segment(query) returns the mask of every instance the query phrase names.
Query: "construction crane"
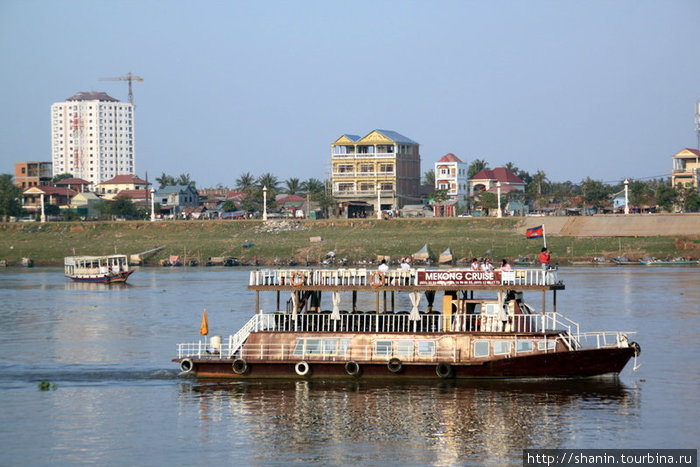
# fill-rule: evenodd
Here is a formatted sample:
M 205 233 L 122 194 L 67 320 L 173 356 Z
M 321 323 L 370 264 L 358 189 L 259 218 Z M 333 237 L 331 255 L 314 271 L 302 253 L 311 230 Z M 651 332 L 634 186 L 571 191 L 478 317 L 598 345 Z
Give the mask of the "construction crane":
M 133 100 L 132 81 L 144 81 L 144 79 L 129 72 L 126 76 L 114 77 L 100 78 L 101 81 L 128 81 L 128 99 L 129 103 L 133 105 Z

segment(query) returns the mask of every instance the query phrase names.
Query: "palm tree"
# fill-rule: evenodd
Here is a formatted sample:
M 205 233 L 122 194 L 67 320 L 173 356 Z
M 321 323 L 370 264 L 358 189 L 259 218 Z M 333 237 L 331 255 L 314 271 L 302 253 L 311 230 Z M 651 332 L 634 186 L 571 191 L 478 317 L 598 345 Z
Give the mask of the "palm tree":
M 285 181 L 285 183 L 286 187 L 284 191 L 289 195 L 293 195 L 296 194 L 301 191 L 301 184 L 299 179 L 297 178 L 291 178 Z
M 261 188 L 266 186 L 268 190 L 273 190 L 277 191 L 279 183 L 278 178 L 272 174 L 268 172 L 260 176 L 256 181 L 256 185 Z
M 165 188 L 163 187 L 175 185 L 175 179 L 171 176 L 170 176 L 163 172 L 161 176 L 156 178 L 155 180 L 160 184 L 160 189 Z
M 236 189 L 242 191 L 246 191 L 250 188 L 255 185 L 255 177 L 251 173 L 247 172 L 241 175 L 236 181 L 236 186 L 235 184 Z
M 487 161 L 479 159 L 475 159 L 468 167 L 468 177 L 469 179 L 473 178 L 476 174 L 482 170 L 488 169 L 489 165 Z
M 311 194 L 317 194 L 325 192 L 325 184 L 320 180 L 315 178 L 311 178 L 302 183 L 303 192 L 304 191 Z
M 179 185 L 188 186 L 192 188 L 196 188 L 196 182 L 192 180 L 191 181 L 191 177 L 189 173 L 185 174 L 181 174 L 175 182 L 177 182 L 175 184 Z

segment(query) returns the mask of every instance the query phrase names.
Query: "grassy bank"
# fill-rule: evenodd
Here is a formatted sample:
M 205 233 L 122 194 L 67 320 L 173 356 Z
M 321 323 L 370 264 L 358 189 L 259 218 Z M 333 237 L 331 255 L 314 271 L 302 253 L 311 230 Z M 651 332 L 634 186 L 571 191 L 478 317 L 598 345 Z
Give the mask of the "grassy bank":
M 183 255 L 203 261 L 212 256 L 235 256 L 248 263 L 257 258 L 262 265 L 294 260 L 300 263 L 321 261 L 330 250 L 352 261 L 374 258 L 380 254 L 398 257 L 411 255 L 427 243 L 435 256 L 449 247 L 455 258 L 489 256 L 497 259 L 536 255 L 543 244 L 541 240 L 526 240 L 518 219 L 443 218 L 439 219 L 357 220 L 286 221 L 218 221 L 118 222 L 5 223 L 0 225 L 0 259 L 5 259 L 11 265 L 17 264 L 24 255 L 32 258 L 37 265 L 62 265 L 64 257 L 72 254 L 74 248 L 77 255 L 97 255 L 118 253 L 131 254 L 151 249 L 156 245 L 165 246 L 145 264 L 154 264 L 171 254 Z M 663 257 L 682 255 L 698 256 L 700 249 L 697 239 L 678 239 L 671 236 L 582 238 L 549 235 L 547 239 L 554 261 L 561 263 L 589 260 L 595 256 Z M 311 242 L 310 237 L 322 237 L 322 242 Z M 244 247 L 247 242 L 254 243 L 253 247 Z

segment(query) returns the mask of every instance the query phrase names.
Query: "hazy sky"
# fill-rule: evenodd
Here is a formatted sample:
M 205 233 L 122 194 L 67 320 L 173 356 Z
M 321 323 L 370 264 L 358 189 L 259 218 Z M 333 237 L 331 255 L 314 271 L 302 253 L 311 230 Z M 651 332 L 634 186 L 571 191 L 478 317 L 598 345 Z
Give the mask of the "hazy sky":
M 540 1 L 536 0 L 380 1 L 150 1 L 0 0 L 0 140 L 0 173 L 12 173 L 15 161 L 50 160 L 50 106 L 82 91 L 103 91 L 126 102 L 127 83 L 98 80 L 133 72 L 146 80 L 135 84 L 136 173 L 152 180 L 159 175 L 189 173 L 199 186 L 232 185 L 240 174 L 271 172 L 280 178 L 327 178 L 331 143 L 344 133 L 365 135 L 375 128 L 395 130 L 421 144 L 422 174 L 449 151 L 468 163 L 479 157 L 495 168 L 509 162 L 531 173 L 544 169 L 550 180 L 579 182 L 588 176 L 603 181 L 670 175 L 672 155 L 685 147 L 697 147 L 693 107 L 700 98 L 700 0 Z

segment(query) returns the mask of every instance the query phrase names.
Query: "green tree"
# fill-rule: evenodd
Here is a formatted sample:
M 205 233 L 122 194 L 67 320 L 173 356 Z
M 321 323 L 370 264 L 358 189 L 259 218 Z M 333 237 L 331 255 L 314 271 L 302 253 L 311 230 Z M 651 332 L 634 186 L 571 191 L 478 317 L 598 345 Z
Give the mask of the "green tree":
M 60 214 L 61 210 L 59 206 L 55 204 L 45 204 L 44 209 L 44 214 L 47 216 L 56 216 Z
M 473 178 L 476 174 L 482 170 L 489 169 L 489 165 L 487 161 L 479 159 L 475 159 L 468 167 L 467 175 L 469 179 Z
M 170 176 L 163 172 L 161 176 L 156 178 L 155 180 L 160 184 L 159 188 L 161 189 L 166 187 L 167 186 L 172 186 L 176 184 L 175 181 L 174 177 Z
M 297 178 L 290 178 L 285 181 L 285 185 L 284 192 L 289 195 L 294 195 L 301 192 L 301 181 Z
M 336 207 L 337 201 L 332 195 L 330 190 L 323 189 L 314 193 L 310 195 L 311 200 L 318 202 L 320 207 L 324 213 L 325 217 L 329 217 L 329 213 L 332 209 Z
M 255 185 L 255 177 L 251 173 L 247 172 L 243 174 L 237 179 L 236 178 L 235 187 L 237 190 L 246 192 Z
M 195 181 L 191 179 L 191 177 L 189 173 L 185 174 L 181 174 L 175 181 L 174 185 L 179 185 L 188 186 L 194 189 L 196 189 L 196 183 Z
M 650 184 L 640 181 L 633 180 L 628 184 L 629 201 L 633 206 L 649 205 L 653 203 L 654 197 L 654 191 Z
M 323 181 L 315 178 L 310 178 L 302 183 L 302 187 L 303 191 L 308 193 L 312 195 L 326 192 L 326 186 Z
M 447 189 L 438 189 L 436 190 L 430 194 L 430 198 L 437 204 L 440 204 L 450 199 Z
M 479 193 L 477 200 L 477 204 L 486 210 L 487 216 L 491 211 L 492 209 L 496 209 L 498 206 L 498 198 L 496 194 L 486 191 Z
M 238 208 L 235 203 L 234 201 L 229 199 L 224 202 L 221 209 L 225 212 L 232 212 L 238 210 Z
M 604 201 L 611 195 L 611 187 L 600 181 L 594 180 L 588 177 L 582 182 L 583 194 L 583 200 L 587 205 L 599 208 L 603 207 Z
M 22 189 L 13 184 L 13 176 L 10 174 L 0 174 L 0 217 L 3 221 L 7 221 L 8 217 L 13 216 L 20 216 L 22 212 L 22 206 L 21 201 Z
M 658 206 L 665 211 L 669 212 L 673 210 L 673 207 L 676 201 L 676 191 L 671 187 L 669 182 L 662 182 L 657 185 L 656 192 L 656 200 Z
M 427 171 L 423 174 L 423 178 L 422 185 L 428 187 L 435 187 L 435 173 L 434 169 L 430 169 L 432 170 Z
M 689 212 L 696 212 L 700 211 L 700 195 L 697 191 L 693 189 L 686 197 L 685 202 L 684 211 Z

